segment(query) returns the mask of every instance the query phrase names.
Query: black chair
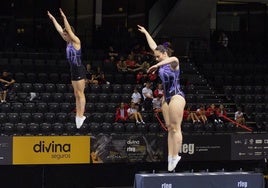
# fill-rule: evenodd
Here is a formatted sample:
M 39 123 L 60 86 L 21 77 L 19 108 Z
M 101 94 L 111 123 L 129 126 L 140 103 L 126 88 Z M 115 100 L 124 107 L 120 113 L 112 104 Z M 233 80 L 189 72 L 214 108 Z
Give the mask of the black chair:
M 109 102 L 110 103 L 106 103 L 107 108 L 107 112 L 110 113 L 115 113 L 116 109 L 119 105 L 119 103 Z
M 47 112 L 49 113 L 44 113 L 44 122 L 50 123 L 54 123 L 55 121 L 55 113 Z
M 110 93 L 111 91 L 111 85 L 109 84 L 105 84 L 101 85 L 101 92 L 104 93 Z
M 23 72 L 18 72 L 14 73 L 14 79 L 17 81 L 15 82 L 21 83 L 25 82 L 27 77 L 25 75 Z
M 149 125 L 148 129 L 149 133 L 156 133 L 160 132 L 159 126 L 158 123 L 153 123 L 149 124 Z
M 48 77 L 47 73 L 37 73 L 37 82 L 40 83 L 44 83 L 45 84 L 49 82 L 50 81 Z
M 67 123 L 68 119 L 68 114 L 63 112 L 58 112 L 60 113 L 55 114 L 56 120 L 56 122 L 63 123 L 63 124 Z
M 53 102 L 52 103 L 48 103 L 48 111 L 53 113 L 57 113 L 60 112 L 60 108 L 59 103 Z
M 21 83 L 21 88 L 23 93 L 24 92 L 28 93 L 33 91 L 33 88 L 32 83 Z
M 6 113 L 2 113 L 1 111 L 0 116 L 0 123 L 1 121 L 0 125 L 7 122 L 7 114 Z
M 91 102 L 87 103 L 86 102 L 85 108 L 85 112 L 90 113 L 96 112 L 95 111 L 95 103 Z
M 94 103 L 96 103 L 100 101 L 98 100 L 99 98 L 97 93 L 89 93 L 91 94 L 86 94 L 86 98 L 87 102 Z
M 255 95 L 255 103 L 263 103 L 265 99 L 264 95 Z
M 27 74 L 26 72 L 26 77 L 25 81 L 29 82 L 30 83 L 36 83 L 37 79 L 37 74 L 33 72 L 28 72 Z
M 71 135 L 77 132 L 77 129 L 75 123 L 71 122 L 67 122 L 65 125 L 65 128 L 68 135 Z
M 114 103 L 120 103 L 121 101 L 121 94 L 117 93 L 119 94 L 116 93 L 113 93 L 112 95 L 111 93 L 110 100 L 111 101 Z
M 58 83 L 60 84 L 56 84 L 56 92 L 61 93 L 66 93 L 67 92 L 67 88 L 66 84 Z
M 92 84 L 94 85 L 90 85 L 90 91 L 93 93 L 100 93 L 102 88 L 101 87 L 101 86 L 97 84 Z
M 7 116 L 8 122 L 15 124 L 20 122 L 20 117 L 19 113 L 8 113 Z
M 125 125 L 122 123 L 115 122 L 117 123 L 113 123 L 113 132 L 118 133 L 124 133 L 125 131 Z
M 69 83 L 70 83 L 71 78 L 70 74 L 66 73 L 61 73 L 60 76 L 60 80 L 61 82 L 66 84 Z
M 20 122 L 23 123 L 27 124 L 32 122 L 32 118 L 31 113 L 20 113 Z
M 115 93 L 122 93 L 122 85 L 120 84 L 112 84 L 111 88 L 112 86 L 112 92 Z
M 13 84 L 12 90 L 17 93 L 18 92 L 22 92 L 21 85 L 21 84 L 16 82 L 16 83 Z
M 64 133 L 65 129 L 65 128 L 64 124 L 58 122 L 50 124 L 52 125 L 52 132 L 57 135 L 62 135 Z
M 248 85 L 244 87 L 245 94 L 254 94 L 254 90 L 253 86 Z
M 102 124 L 101 122 L 102 133 L 112 133 L 113 129 L 113 125 L 112 124 L 107 122 L 103 122 Z
M 60 112 L 69 113 L 73 111 L 75 107 L 76 106 L 71 103 L 67 103 L 66 102 L 58 104 L 60 105 Z
M 24 111 L 24 107 L 23 103 L 19 102 L 14 102 L 16 103 L 12 103 L 12 111 L 18 113 L 23 112 Z
M 126 103 L 130 103 L 131 101 L 131 93 L 123 93 L 121 96 L 121 98 L 122 102 Z
M 30 112 L 28 113 L 36 112 L 37 109 L 35 103 L 29 102 L 25 103 L 24 104 L 24 112 Z
M 64 101 L 68 103 L 74 103 L 75 102 L 75 98 L 74 93 L 66 93 L 62 94 L 64 95 Z
M 18 92 L 20 93 L 16 93 L 17 100 L 21 102 L 24 102 L 28 100 L 29 94 L 26 92 Z
M 59 74 L 57 73 L 50 73 L 48 77 L 50 81 L 51 82 L 57 84 L 55 83 L 59 83 L 60 79 L 59 78 Z
M 98 101 L 102 103 L 105 103 L 110 101 L 110 94 L 106 93 L 103 93 L 99 94 L 99 96 Z
M 134 89 L 132 84 L 122 84 L 122 92 L 125 93 L 132 94 Z M 127 78 L 126 80 L 128 81 Z
M 102 117 L 104 117 L 103 113 L 96 112 L 92 113 L 92 117 L 91 115 L 92 118 L 92 122 L 102 123 L 104 118 Z
M 52 130 L 52 126 L 51 123 L 43 122 L 45 123 L 42 123 L 38 126 L 40 126 L 40 131 L 42 135 L 49 135 L 50 134 Z
M 245 103 L 254 103 L 255 101 L 254 95 L 248 94 L 245 95 L 245 101 L 244 99 Z
M 0 105 L 0 111 L 3 113 L 8 113 L 12 111 L 11 104 L 9 103 L 4 103 Z
M 92 122 L 90 123 L 89 124 L 90 132 L 93 133 L 100 133 L 102 131 L 102 127 L 100 123 L 101 122 Z
M 53 93 L 52 97 L 53 99 L 52 100 L 57 103 L 61 103 L 64 102 L 64 94 L 62 93 Z
M 135 133 L 137 130 L 136 124 L 132 122 L 129 122 L 125 123 L 125 131 L 128 133 Z
M 43 113 L 41 113 L 35 112 L 37 113 L 32 113 L 32 122 L 35 123 L 40 124 L 44 122 L 44 117 Z
M 45 91 L 49 93 L 52 93 L 56 92 L 56 87 L 54 83 L 46 83 L 45 86 Z
M 115 119 L 115 113 L 111 113 L 107 112 L 104 114 L 104 122 L 110 123 L 114 123 Z
M 108 110 L 107 109 L 106 103 L 95 103 L 95 111 L 98 112 L 104 113 Z
M 18 123 L 14 125 L 16 130 L 15 129 L 16 135 L 25 135 L 27 132 L 27 124 L 25 123 Z
M 37 103 L 36 106 L 36 112 L 46 113 L 48 110 L 48 108 L 47 103 L 41 102 L 39 103 Z
M 3 134 L 6 135 L 13 135 L 15 130 L 15 128 L 14 123 L 7 122 L 2 124 L 3 130 Z
M 45 88 L 43 83 L 35 83 L 31 84 L 33 85 L 33 91 L 37 93 L 40 93 L 45 92 Z
M 46 93 L 48 92 L 44 93 L 40 93 L 40 98 L 41 102 L 51 102 L 52 98 L 51 93 Z
M 263 86 L 255 86 L 254 91 L 255 94 L 265 94 Z

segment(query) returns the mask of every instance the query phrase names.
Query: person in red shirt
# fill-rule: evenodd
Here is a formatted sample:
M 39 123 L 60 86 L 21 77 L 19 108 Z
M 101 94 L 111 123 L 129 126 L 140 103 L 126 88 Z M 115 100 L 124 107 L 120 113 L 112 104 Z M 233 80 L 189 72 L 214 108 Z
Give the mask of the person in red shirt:
M 115 118 L 115 122 L 126 122 L 128 119 L 128 113 L 127 111 L 128 107 L 125 103 L 121 102 L 120 105 L 116 110 Z

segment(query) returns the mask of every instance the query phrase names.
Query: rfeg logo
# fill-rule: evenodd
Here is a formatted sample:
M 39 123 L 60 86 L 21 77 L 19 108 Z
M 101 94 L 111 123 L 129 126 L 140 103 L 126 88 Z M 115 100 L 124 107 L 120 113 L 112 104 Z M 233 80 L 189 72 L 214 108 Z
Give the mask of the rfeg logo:
M 242 181 L 238 181 L 240 182 L 237 182 L 237 187 L 240 188 L 247 188 L 248 182 L 244 181 L 246 182 Z

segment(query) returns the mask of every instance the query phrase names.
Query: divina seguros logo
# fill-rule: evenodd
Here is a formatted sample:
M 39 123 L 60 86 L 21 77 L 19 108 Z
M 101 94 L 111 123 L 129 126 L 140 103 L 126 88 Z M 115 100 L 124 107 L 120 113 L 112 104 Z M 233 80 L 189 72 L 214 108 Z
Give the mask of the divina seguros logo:
M 70 155 L 71 149 L 71 144 L 69 143 L 57 143 L 54 141 L 48 142 L 48 143 L 42 140 L 40 140 L 39 143 L 34 144 L 33 147 L 33 151 L 36 153 L 51 153 L 51 158 L 61 159 L 62 158 L 69 158 L 72 156 Z

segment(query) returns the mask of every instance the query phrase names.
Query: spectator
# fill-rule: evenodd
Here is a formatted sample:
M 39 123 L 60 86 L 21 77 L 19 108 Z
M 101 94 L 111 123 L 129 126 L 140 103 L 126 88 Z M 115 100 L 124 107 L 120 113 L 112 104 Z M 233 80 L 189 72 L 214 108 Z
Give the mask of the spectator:
M 158 83 L 157 86 L 157 87 L 154 91 L 153 95 L 155 96 L 153 97 L 160 97 L 161 98 L 163 96 L 164 92 L 163 88 L 162 83 Z
M 86 75 L 87 79 L 87 84 L 98 84 L 98 81 L 96 77 L 96 73 L 91 69 L 91 64 L 87 64 L 86 67 L 87 71 Z
M 143 103 L 143 107 L 145 111 L 150 111 L 154 108 L 152 108 L 153 92 L 151 88 L 151 82 L 146 82 L 146 84 L 144 88 L 142 90 L 143 100 L 144 98 Z
M 0 90 L 1 94 L 0 97 L 1 103 L 2 103 L 6 102 L 7 94 L 7 92 L 11 90 L 12 87 L 15 82 L 15 81 L 12 77 L 10 73 L 5 70 L 2 73 L 1 77 L 0 75 Z
M 162 105 L 162 96 L 161 98 L 159 94 L 157 97 L 156 95 L 155 99 L 154 97 L 152 102 L 153 108 L 153 109 L 155 113 L 162 112 L 161 105 L 162 107 L 161 103 Z
M 238 107 L 236 112 L 235 113 L 235 117 L 234 118 L 236 122 L 240 124 L 245 125 L 245 120 L 244 115 L 242 111 L 241 107 Z
M 125 60 L 123 56 L 122 55 L 117 63 L 117 68 L 118 72 L 124 73 L 128 71 L 128 68 Z
M 111 84 L 106 80 L 104 72 L 100 69 L 102 68 L 98 66 L 97 69 L 95 80 L 96 78 L 98 82 L 98 84 Z
M 192 111 L 190 106 L 187 106 L 184 110 L 184 112 L 183 117 L 184 121 L 192 121 L 193 124 L 199 122 L 197 123 L 201 123 L 201 122 L 197 115 L 195 111 Z
M 136 104 L 138 105 L 142 104 L 141 103 L 142 98 L 140 92 L 139 94 L 138 89 L 139 88 L 135 87 L 133 92 L 131 96 L 131 102 Z
M 209 108 L 208 106 L 206 113 L 207 119 L 211 122 L 213 122 L 217 124 L 220 123 L 222 123 L 221 119 L 219 119 L 215 106 L 215 104 L 211 104 Z
M 221 105 L 220 103 L 219 108 L 217 108 L 217 114 L 220 120 L 223 120 L 221 121 L 225 122 L 225 118 L 223 118 L 227 116 L 227 113 L 222 103 Z
M 116 109 L 116 112 L 115 116 L 116 114 L 115 121 L 118 122 L 123 122 L 123 123 L 127 121 L 128 119 L 128 115 L 127 111 L 128 107 L 125 103 L 121 102 L 119 107 Z
M 202 103 L 196 111 L 196 114 L 199 120 L 200 119 L 205 125 L 207 122 L 207 120 L 205 107 Z
M 132 102 L 130 106 L 127 110 L 129 120 L 131 120 L 135 119 L 136 123 L 137 124 L 141 124 L 139 123 L 145 124 L 145 122 L 144 122 L 141 114 L 138 110 L 139 106 Z

